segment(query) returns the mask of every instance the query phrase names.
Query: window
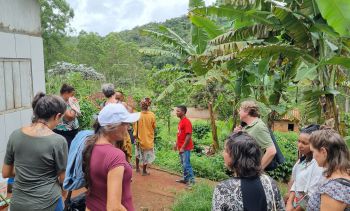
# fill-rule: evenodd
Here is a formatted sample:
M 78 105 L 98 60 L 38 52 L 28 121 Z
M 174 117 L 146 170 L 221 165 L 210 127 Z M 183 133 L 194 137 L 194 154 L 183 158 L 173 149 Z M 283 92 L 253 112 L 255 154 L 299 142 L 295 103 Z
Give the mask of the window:
M 288 131 L 294 131 L 294 124 L 288 124 Z
M 30 107 L 33 96 L 32 76 L 31 65 L 31 61 L 27 59 L 0 59 L 0 112 L 25 107 Z

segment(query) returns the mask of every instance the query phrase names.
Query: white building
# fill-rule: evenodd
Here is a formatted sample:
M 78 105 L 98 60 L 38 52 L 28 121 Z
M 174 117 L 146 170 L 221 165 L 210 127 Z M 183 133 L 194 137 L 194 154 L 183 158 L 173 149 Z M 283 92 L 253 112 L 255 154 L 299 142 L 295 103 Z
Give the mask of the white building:
M 39 91 L 45 91 L 44 57 L 43 56 L 43 41 L 41 37 L 40 12 L 40 6 L 37 0 L 0 0 L 0 167 L 2 167 L 8 138 L 12 131 L 31 122 L 32 111 L 31 106 L 31 102 L 35 93 Z

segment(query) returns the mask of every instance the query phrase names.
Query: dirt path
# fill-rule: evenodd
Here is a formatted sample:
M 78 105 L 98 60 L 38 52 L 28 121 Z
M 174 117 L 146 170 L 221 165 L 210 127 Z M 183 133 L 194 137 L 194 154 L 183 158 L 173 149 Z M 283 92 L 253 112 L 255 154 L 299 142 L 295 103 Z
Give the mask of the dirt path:
M 154 211 L 169 210 L 174 202 L 176 192 L 185 190 L 185 185 L 174 182 L 181 177 L 154 169 L 150 169 L 151 175 L 147 176 L 142 176 L 134 171 L 132 185 L 133 200 L 134 204 L 135 210 L 140 211 Z
M 132 192 L 133 196 L 133 200 L 134 206 L 136 211 L 155 211 L 170 210 L 174 202 L 176 192 L 182 191 L 186 189 L 185 185 L 174 182 L 181 177 L 162 171 L 153 168 L 149 170 L 151 174 L 147 176 L 142 176 L 133 169 Z M 73 192 L 73 197 L 85 191 L 84 188 Z M 0 211 L 6 211 L 7 209 L 0 209 Z

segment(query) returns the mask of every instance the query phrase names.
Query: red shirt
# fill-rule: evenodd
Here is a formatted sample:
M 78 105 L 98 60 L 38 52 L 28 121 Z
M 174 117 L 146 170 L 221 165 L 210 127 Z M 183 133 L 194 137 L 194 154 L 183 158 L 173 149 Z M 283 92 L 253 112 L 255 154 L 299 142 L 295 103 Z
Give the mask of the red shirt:
M 178 125 L 177 143 L 177 147 L 179 151 L 181 147 L 182 147 L 185 142 L 186 135 L 188 134 L 192 134 L 192 125 L 190 121 L 190 120 L 185 117 L 182 119 L 181 119 Z M 190 140 L 184 150 L 191 150 L 193 149 L 193 145 L 192 136 Z

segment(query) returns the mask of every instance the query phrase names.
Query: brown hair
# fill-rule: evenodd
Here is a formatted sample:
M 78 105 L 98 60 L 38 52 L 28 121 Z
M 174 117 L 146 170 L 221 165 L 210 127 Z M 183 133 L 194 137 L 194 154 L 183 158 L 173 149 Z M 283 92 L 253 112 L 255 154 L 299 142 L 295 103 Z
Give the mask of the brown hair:
M 65 93 L 70 93 L 74 91 L 75 91 L 74 87 L 71 86 L 65 83 L 64 83 L 61 88 L 60 91 L 60 93 L 61 95 Z
M 248 115 L 254 117 L 260 117 L 259 108 L 259 107 L 255 101 L 251 100 L 247 100 L 242 102 L 240 107 L 245 111 L 248 112 Z
M 226 146 L 226 151 L 230 156 L 232 160 L 231 165 L 228 167 L 239 177 L 255 177 L 260 175 L 262 171 L 261 167 L 261 163 L 262 153 L 255 139 L 245 132 L 232 133 L 226 142 L 225 148 Z
M 35 96 L 32 102 L 33 114 L 32 123 L 36 122 L 40 119 L 47 121 L 52 117 L 60 113 L 60 114 L 64 114 L 67 108 L 66 104 L 63 100 L 63 99 L 57 96 L 47 95 L 46 94 L 42 92 L 38 92 Z
M 115 132 L 116 128 L 121 125 L 120 124 L 106 125 L 108 126 L 101 127 L 97 120 L 93 125 L 95 133 L 95 134 L 87 139 L 84 150 L 83 151 L 83 167 L 84 177 L 86 182 L 85 186 L 88 190 L 91 184 L 90 169 L 90 164 L 92 152 L 95 145 L 95 144 L 100 137 L 104 135 L 108 135 Z M 117 144 L 116 146 L 118 148 L 119 148 Z
M 326 163 L 327 161 L 326 169 L 324 172 L 325 177 L 330 177 L 335 171 L 340 170 L 341 172 L 345 172 L 350 176 L 350 155 L 349 150 L 344 140 L 336 131 L 332 129 L 327 128 L 325 129 L 319 130 L 312 133 L 310 138 L 310 142 L 313 148 L 319 151 L 322 147 L 326 149 L 327 153 Z

